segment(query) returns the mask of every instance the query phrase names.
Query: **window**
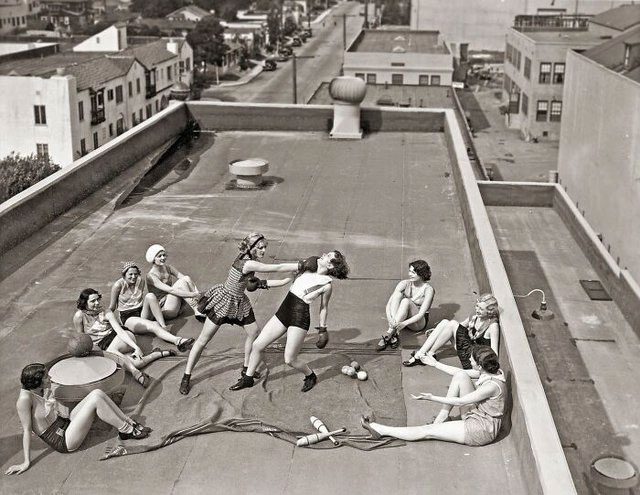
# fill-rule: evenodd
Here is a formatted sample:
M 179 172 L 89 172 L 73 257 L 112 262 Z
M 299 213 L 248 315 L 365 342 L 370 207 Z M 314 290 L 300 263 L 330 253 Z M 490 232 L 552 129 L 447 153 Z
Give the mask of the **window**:
M 431 85 L 434 86 L 439 86 L 441 83 L 441 79 L 440 75 L 432 75 L 431 78 Z
M 513 60 L 512 55 L 512 47 L 508 42 L 506 45 L 506 58 L 510 63 L 514 63 L 511 61 Z
M 368 73 L 367 76 L 366 82 L 370 84 L 376 84 L 376 74 L 374 73 Z
M 98 134 L 99 133 L 95 132 L 93 134 L 93 143 L 94 149 L 97 149 L 99 146 L 99 141 Z
M 142 107 L 139 111 L 139 122 L 142 122 L 143 120 L 143 111 Z
M 540 64 L 539 83 L 543 84 L 547 84 L 550 83 L 551 79 L 551 63 L 542 62 Z
M 123 89 L 122 85 L 118 85 L 115 89 L 116 103 L 122 103 L 123 101 Z
M 555 63 L 554 65 L 553 76 L 553 83 L 556 84 L 561 84 L 564 82 L 564 78 L 565 64 L 563 63 Z
M 509 101 L 509 114 L 518 114 L 520 110 L 520 91 L 518 87 L 514 84 L 511 91 Z
M 505 73 L 504 76 L 504 80 L 503 87 L 506 92 L 509 93 L 511 92 L 511 88 L 512 82 L 509 76 Z
M 167 69 L 167 78 L 170 82 L 172 79 L 172 70 L 171 72 L 172 67 L 170 66 L 168 66 Z
M 82 101 L 78 102 L 78 111 L 79 121 L 83 121 L 84 119 L 84 106 Z
M 521 53 L 519 50 L 515 50 L 515 65 L 518 71 L 521 69 Z
M 109 123 L 109 137 L 113 137 L 114 132 L 113 125 L 112 123 Z
M 84 138 L 80 140 L 80 144 L 81 156 L 83 156 L 87 154 L 86 144 L 86 140 Z
M 355 77 L 360 79 L 365 80 L 365 74 L 363 73 L 355 73 Z
M 560 122 L 561 120 L 562 108 L 562 101 L 552 101 L 551 104 L 550 111 L 549 120 L 553 122 Z
M 180 59 L 179 66 L 179 73 L 180 75 L 184 73 L 185 69 L 185 62 L 181 60 Z
M 191 65 L 190 58 L 187 58 L 185 63 L 185 67 L 188 72 L 191 69 Z
M 147 104 L 146 107 L 146 117 L 147 119 L 151 117 L 152 115 L 152 106 L 151 104 Z
M 34 105 L 34 110 L 35 124 L 40 125 L 46 125 L 46 113 L 45 106 L 43 105 Z
M 402 85 L 403 83 L 403 74 L 392 74 L 392 84 Z
M 547 119 L 548 105 L 548 101 L 546 100 L 539 100 L 537 103 L 536 121 L 545 122 Z
M 133 96 L 133 85 L 132 81 L 129 81 L 128 84 L 128 96 L 131 97 Z
M 522 93 L 521 104 L 521 108 L 523 115 L 528 115 L 528 97 L 523 91 Z
M 108 101 L 112 101 L 114 97 L 114 91 L 111 89 L 110 88 L 107 92 L 107 97 Z
M 524 69 L 524 77 L 530 80 L 531 74 L 531 59 L 525 56 Z
M 137 94 L 140 94 L 141 90 L 140 78 L 136 78 L 136 90 Z
M 137 123 L 136 116 L 135 112 L 133 112 L 131 117 L 132 119 L 132 126 L 135 126 Z
M 42 144 L 38 143 L 37 145 L 36 143 L 37 151 L 37 155 L 40 157 L 48 158 L 49 156 L 48 148 L 48 144 Z
M 419 85 L 428 85 L 429 83 L 429 76 L 427 75 L 419 75 Z
M 405 63 L 403 62 L 392 62 L 391 65 L 393 67 L 404 67 L 405 65 Z
M 159 110 L 159 100 L 156 100 L 155 103 L 155 109 L 157 113 Z
M 116 123 L 116 134 L 119 135 L 123 133 L 124 131 L 124 119 L 123 117 L 119 117 Z

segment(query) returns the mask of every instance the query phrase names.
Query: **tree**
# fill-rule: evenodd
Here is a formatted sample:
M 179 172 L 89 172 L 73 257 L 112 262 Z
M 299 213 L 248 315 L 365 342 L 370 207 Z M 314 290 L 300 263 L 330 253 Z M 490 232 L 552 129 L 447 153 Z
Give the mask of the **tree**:
M 279 13 L 278 9 L 272 9 L 268 15 L 267 20 L 267 27 L 269 42 L 269 44 L 275 44 L 279 38 L 280 34 L 280 30 Z
M 51 162 L 48 156 L 31 155 L 27 156 L 12 153 L 0 161 L 0 203 L 1 203 L 22 191 L 35 184 L 39 181 L 59 170 L 59 166 Z
M 227 49 L 223 37 L 224 29 L 217 18 L 212 15 L 204 18 L 197 23 L 194 30 L 187 35 L 187 40 L 193 49 L 194 53 L 194 60 L 197 65 L 204 61 L 208 64 L 222 65 L 222 59 Z
M 297 25 L 294 18 L 292 16 L 288 16 L 285 20 L 283 28 L 283 35 L 286 36 L 291 36 L 296 30 L 298 26 Z
M 164 17 L 168 14 L 190 3 L 186 0 L 132 0 L 130 10 L 134 12 L 140 12 L 143 17 L 154 18 Z

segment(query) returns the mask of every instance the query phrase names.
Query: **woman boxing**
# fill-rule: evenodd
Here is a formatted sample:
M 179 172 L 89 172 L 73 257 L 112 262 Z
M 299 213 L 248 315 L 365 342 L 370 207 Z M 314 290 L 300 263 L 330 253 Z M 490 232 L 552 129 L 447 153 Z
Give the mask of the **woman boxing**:
M 310 315 L 309 304 L 317 298 L 321 297 L 319 320 L 319 328 L 326 328 L 326 323 L 328 312 L 328 306 L 332 291 L 332 278 L 345 279 L 350 272 L 345 257 L 338 251 L 332 251 L 317 258 L 317 266 L 313 267 L 311 263 L 305 262 L 304 268 L 317 268 L 311 271 L 305 271 L 296 278 L 282 304 L 274 316 L 269 320 L 252 346 L 247 372 L 230 390 L 240 390 L 254 385 L 255 371 L 262 358 L 263 353 L 267 346 L 275 341 L 286 333 L 286 342 L 284 354 L 285 363 L 303 373 L 305 377 L 303 383 L 302 392 L 306 392 L 312 389 L 317 381 L 317 377 L 307 364 L 299 360 L 299 353 L 310 326 Z
M 21 474 L 31 466 L 31 433 L 38 435 L 45 443 L 58 452 L 68 453 L 78 449 L 88 434 L 96 416 L 118 430 L 120 439 L 145 439 L 151 430 L 126 416 L 110 398 L 101 390 L 97 389 L 92 391 L 73 408 L 68 419 L 57 414 L 60 408 L 49 387 L 50 383 L 45 364 L 33 363 L 22 369 L 21 378 L 22 387 L 16 405 L 18 414 L 23 430 L 23 441 L 24 459 L 23 463 L 9 467 L 5 474 Z
M 227 279 L 223 284 L 217 284 L 206 291 L 198 304 L 198 308 L 206 317 L 202 330 L 189 355 L 179 390 L 182 395 L 189 394 L 191 373 L 206 346 L 223 324 L 241 325 L 246 333 L 244 349 L 245 356 L 242 374 L 246 371 L 251 347 L 259 332 L 251 303 L 244 290 L 266 289 L 283 285 L 290 282 L 290 278 L 279 280 L 260 280 L 255 277 L 255 273 L 294 272 L 298 269 L 298 263 L 265 264 L 260 261 L 264 258 L 268 243 L 263 234 L 251 233 L 238 244 L 239 253 L 230 268 Z

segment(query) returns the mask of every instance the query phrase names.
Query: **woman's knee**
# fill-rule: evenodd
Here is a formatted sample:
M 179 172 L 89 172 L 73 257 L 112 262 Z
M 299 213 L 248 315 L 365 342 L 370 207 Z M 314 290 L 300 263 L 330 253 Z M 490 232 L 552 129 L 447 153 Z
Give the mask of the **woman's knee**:
M 461 370 L 456 372 L 453 376 L 452 380 L 457 382 L 458 383 L 466 383 L 471 382 L 471 379 L 469 375 L 463 370 Z
M 144 301 L 147 303 L 157 303 L 158 301 L 157 296 L 154 294 L 150 292 L 144 296 Z
M 102 401 L 106 399 L 107 395 L 103 390 L 99 389 L 94 389 L 87 395 L 93 402 L 97 402 Z

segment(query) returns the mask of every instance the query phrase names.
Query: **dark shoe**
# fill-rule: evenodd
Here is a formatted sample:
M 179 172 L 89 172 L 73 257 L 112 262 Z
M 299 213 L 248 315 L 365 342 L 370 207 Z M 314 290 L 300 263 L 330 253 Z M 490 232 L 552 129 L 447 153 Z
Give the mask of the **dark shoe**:
M 411 351 L 411 358 L 408 360 L 402 362 L 403 366 L 408 367 L 412 367 L 418 365 L 425 366 L 425 364 L 419 359 L 415 357 L 415 351 Z
M 147 427 L 141 424 L 134 420 L 132 420 L 132 425 L 134 428 L 135 429 L 139 431 L 149 433 L 153 431 L 153 429 L 149 427 Z
M 162 358 L 174 356 L 176 356 L 176 352 L 173 350 L 165 350 L 157 347 L 152 349 L 151 353 L 159 352 L 160 353 Z
M 188 395 L 190 391 L 191 388 L 190 383 L 190 375 L 188 375 L 184 374 L 182 378 L 181 383 L 179 388 L 179 392 L 183 395 Z
M 253 387 L 254 383 L 254 378 L 246 375 L 243 375 L 238 381 L 238 382 L 229 388 L 229 390 L 236 391 L 246 388 L 248 388 Z
M 318 340 L 317 340 L 316 344 L 315 344 L 317 348 L 322 349 L 328 344 L 329 340 L 329 336 L 328 331 L 324 330 L 319 332 Z
M 197 321 L 201 322 L 199 323 L 204 323 L 206 320 L 206 315 L 199 313 L 198 313 L 194 315 Z
M 313 371 L 312 373 L 304 378 L 304 382 L 303 386 L 301 390 L 302 392 L 306 392 L 310 390 L 316 385 L 317 381 L 317 376 Z
M 120 439 L 122 440 L 126 440 L 133 439 L 138 440 L 143 439 L 149 436 L 149 432 L 147 431 L 143 431 L 139 430 L 134 427 L 132 431 L 133 432 L 127 433 L 119 432 L 118 434 Z
M 255 371 L 253 375 L 253 379 L 256 380 L 261 378 L 261 374 L 257 371 Z M 246 375 L 246 370 L 243 366 L 243 368 L 241 372 L 241 377 L 247 376 Z
M 399 347 L 400 343 L 400 339 L 398 335 L 393 335 L 389 340 L 389 345 L 392 349 L 396 349 Z
M 360 419 L 361 426 L 365 429 L 370 433 L 370 438 L 374 440 L 378 440 L 382 438 L 382 435 L 375 430 L 370 426 L 371 418 L 367 416 L 362 415 Z
M 376 347 L 376 351 L 380 352 L 386 349 L 390 344 L 390 339 L 387 335 L 382 335 L 380 341 L 377 343 Z
M 144 388 L 146 388 L 150 385 L 151 381 L 151 380 L 150 376 L 143 372 L 141 372 L 136 378 L 135 376 L 136 381 Z
M 176 346 L 178 350 L 178 351 L 183 352 L 189 351 L 195 342 L 195 339 L 191 338 L 187 338 L 189 339 L 184 339 Z

